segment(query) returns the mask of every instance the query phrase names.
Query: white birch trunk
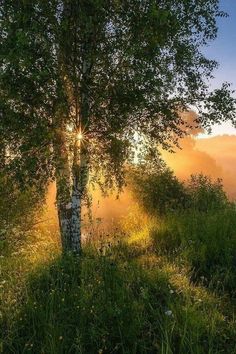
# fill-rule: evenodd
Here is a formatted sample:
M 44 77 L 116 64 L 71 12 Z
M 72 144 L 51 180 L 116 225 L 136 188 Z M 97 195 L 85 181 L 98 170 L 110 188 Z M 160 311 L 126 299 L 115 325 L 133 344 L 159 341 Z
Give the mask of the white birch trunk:
M 88 158 L 87 141 L 75 141 L 73 155 L 72 167 L 69 162 L 71 158 L 65 139 L 63 139 L 55 144 L 57 144 L 56 150 L 59 157 L 59 162 L 56 168 L 57 196 L 57 200 L 58 212 L 63 251 L 71 251 L 74 253 L 79 254 L 81 250 L 81 215 L 82 201 L 88 178 Z M 59 52 L 59 59 L 61 70 L 61 77 L 63 84 L 69 109 L 68 113 L 76 124 L 76 129 L 81 129 L 88 126 L 89 109 L 88 80 L 91 68 L 91 64 L 86 47 L 82 50 L 84 51 L 82 69 L 82 78 L 80 78 L 80 86 L 78 83 L 79 78 L 74 76 L 73 79 L 68 73 L 71 69 L 70 64 L 68 67 L 68 57 L 75 55 L 68 46 L 63 44 L 68 43 L 68 35 L 72 35 L 71 31 L 74 31 L 73 25 L 74 17 L 71 2 L 65 0 L 62 17 L 63 18 L 65 30 L 64 35 L 64 41 L 61 42 L 61 46 Z M 65 127 L 62 127 L 61 134 L 65 136 Z M 91 41 L 87 40 L 88 47 L 90 49 Z M 73 50 L 77 51 L 76 40 L 75 38 L 75 46 Z M 63 166 L 59 166 L 61 162 Z
M 58 204 L 58 211 L 60 230 L 62 242 L 62 246 L 63 252 L 71 252 L 77 254 L 79 254 L 81 250 L 81 198 L 79 194 L 76 190 L 71 197 L 71 202 L 64 206 Z
M 61 147 L 59 150 L 60 155 L 64 154 L 57 169 L 57 174 L 56 178 L 57 186 L 57 204 L 59 221 L 62 244 L 62 248 L 65 253 L 69 251 L 79 255 L 81 248 L 81 221 L 82 223 L 81 215 L 82 201 L 88 178 L 88 160 L 85 146 L 82 147 L 76 143 L 74 147 L 73 165 L 71 168 L 67 162 L 69 157 L 65 155 L 66 148 L 63 145 L 65 141 L 61 141 Z

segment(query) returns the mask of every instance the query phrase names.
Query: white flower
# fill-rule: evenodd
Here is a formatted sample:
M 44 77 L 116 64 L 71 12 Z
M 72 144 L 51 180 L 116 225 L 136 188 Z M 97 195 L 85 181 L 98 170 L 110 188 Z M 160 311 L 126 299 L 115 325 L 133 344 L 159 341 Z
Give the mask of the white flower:
M 173 316 L 173 312 L 171 310 L 167 310 L 166 312 L 165 310 L 165 315 L 171 317 L 169 316 Z

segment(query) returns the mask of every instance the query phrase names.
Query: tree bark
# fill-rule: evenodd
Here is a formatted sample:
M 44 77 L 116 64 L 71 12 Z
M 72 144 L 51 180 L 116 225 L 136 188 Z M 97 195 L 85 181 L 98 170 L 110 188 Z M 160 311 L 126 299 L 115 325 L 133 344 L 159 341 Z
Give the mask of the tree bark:
M 56 139 L 55 156 L 56 162 L 57 206 L 63 251 L 71 251 L 74 253 L 79 254 L 81 250 L 81 211 L 83 198 L 88 179 L 88 150 L 87 146 L 88 142 L 86 139 L 76 138 L 76 133 L 80 132 L 84 133 L 85 127 L 88 128 L 89 108 L 89 96 L 88 91 L 91 62 L 88 51 L 91 44 L 89 39 L 82 49 L 77 46 L 77 20 L 76 11 L 77 7 L 73 8 L 73 2 L 69 0 L 65 0 L 63 8 L 62 21 L 63 28 L 58 55 L 60 66 L 61 78 L 68 108 L 68 115 L 69 119 L 63 119 L 59 114 L 59 130 Z M 74 122 L 74 141 L 73 152 L 68 148 L 66 132 L 66 124 Z M 77 58 L 80 54 L 82 61 L 81 67 L 82 73 L 78 73 L 76 65 Z
M 86 143 L 75 138 L 73 153 L 73 161 L 70 162 L 71 157 L 68 150 L 65 133 L 65 128 L 63 126 L 58 132 L 55 140 L 54 149 L 56 161 L 56 175 L 57 197 L 57 205 L 59 222 L 62 244 L 62 248 L 63 252 L 72 252 L 79 255 L 81 251 L 81 214 L 82 202 L 88 179 L 88 157 Z
M 63 251 L 70 250 L 70 229 L 71 209 L 70 205 L 71 199 L 71 178 L 70 171 L 69 158 L 66 143 L 65 128 L 61 122 L 60 128 L 58 128 L 55 135 L 54 146 L 54 152 L 56 164 L 56 169 L 55 167 L 57 193 L 56 200 L 58 212 L 59 224 L 61 236 L 62 246 Z

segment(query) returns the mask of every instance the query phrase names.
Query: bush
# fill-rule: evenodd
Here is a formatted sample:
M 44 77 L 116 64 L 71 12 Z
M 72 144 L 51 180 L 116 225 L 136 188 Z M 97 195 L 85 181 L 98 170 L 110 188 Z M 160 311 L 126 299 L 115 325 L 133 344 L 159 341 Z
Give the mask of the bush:
M 154 173 L 148 174 L 144 174 L 142 170 L 137 170 L 133 173 L 132 178 L 132 188 L 134 195 L 145 211 L 152 215 L 158 214 L 163 215 L 170 211 L 186 208 L 189 202 L 189 197 L 187 193 L 184 184 L 178 180 L 174 174 L 170 169 L 166 169 L 166 170 Z
M 9 244 L 12 249 L 14 242 L 13 240 L 21 238 L 24 233 L 29 230 L 36 221 L 38 216 L 43 209 L 44 195 L 35 187 L 30 186 L 22 190 L 19 187 L 11 177 L 1 173 L 0 176 L 0 251 Z
M 184 184 L 179 181 L 170 170 L 158 173 L 154 173 L 147 175 L 142 174 L 141 172 L 134 174 L 133 183 L 133 188 L 136 198 L 148 214 L 160 216 L 157 224 L 151 229 L 150 233 L 155 245 L 156 252 L 160 255 L 167 255 L 175 261 L 180 259 L 180 264 L 184 263 L 190 271 L 192 281 L 197 282 L 201 281 L 206 285 L 223 292 L 226 291 L 236 297 L 236 277 L 235 273 L 236 259 L 236 209 L 234 203 L 230 203 L 223 189 L 222 181 L 218 179 L 214 181 L 209 177 L 201 174 L 197 175 L 192 175 L 188 181 Z
M 218 179 L 214 181 L 208 176 L 204 176 L 203 174 L 191 175 L 190 179 L 184 183 L 178 180 L 171 169 L 167 169 L 148 174 L 145 174 L 141 169 L 137 169 L 132 175 L 132 180 L 131 187 L 137 200 L 148 214 L 153 215 L 165 215 L 169 213 L 189 209 L 201 212 L 206 212 L 214 210 L 223 210 L 230 204 L 224 191 L 222 181 Z
M 189 207 L 202 212 L 206 212 L 210 210 L 215 210 L 224 209 L 229 203 L 226 194 L 223 189 L 222 179 L 218 179 L 214 181 L 208 176 L 204 176 L 202 173 L 197 175 L 191 175 L 190 179 L 187 183 L 186 187 L 186 191 L 189 196 Z

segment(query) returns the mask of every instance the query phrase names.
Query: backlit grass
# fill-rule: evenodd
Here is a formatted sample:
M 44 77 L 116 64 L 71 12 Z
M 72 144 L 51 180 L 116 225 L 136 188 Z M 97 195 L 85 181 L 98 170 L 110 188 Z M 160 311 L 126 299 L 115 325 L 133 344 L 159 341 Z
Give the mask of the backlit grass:
M 123 224 L 122 228 L 114 230 L 106 242 L 107 235 L 91 240 L 84 245 L 84 252 L 80 260 L 70 256 L 61 258 L 56 235 L 47 235 L 39 229 L 30 232 L 10 251 L 4 244 L 1 251 L 1 279 L 0 284 L 2 293 L 1 302 L 1 348 L 3 353 L 38 353 L 42 354 L 79 353 L 183 353 L 236 353 L 236 325 L 234 317 L 234 301 L 228 292 L 217 292 L 213 285 L 200 280 L 193 281 L 193 247 L 187 242 L 186 235 L 190 235 L 194 242 L 200 237 L 196 230 L 196 224 L 184 215 L 184 227 L 178 219 L 165 219 L 165 225 L 160 221 L 152 219 L 142 227 L 142 217 L 136 210 Z M 210 232 L 205 230 L 205 237 L 210 238 Z M 203 250 L 198 247 L 195 256 Z M 214 224 L 219 218 L 213 218 Z M 216 229 L 215 224 L 210 227 Z

